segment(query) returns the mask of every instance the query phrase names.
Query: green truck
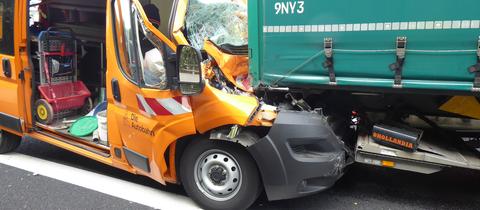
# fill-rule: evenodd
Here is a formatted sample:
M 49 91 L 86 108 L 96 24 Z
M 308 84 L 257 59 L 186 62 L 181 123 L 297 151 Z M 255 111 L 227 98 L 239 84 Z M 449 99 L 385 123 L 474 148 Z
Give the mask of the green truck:
M 257 83 L 268 86 L 336 86 L 341 89 L 349 87 L 413 89 L 448 91 L 477 92 L 480 84 L 477 77 L 478 67 L 478 44 L 480 32 L 480 17 L 476 11 L 480 3 L 473 0 L 461 1 L 422 1 L 406 0 L 397 2 L 370 0 L 359 1 L 343 0 L 327 3 L 323 1 L 306 0 L 302 1 L 249 1 L 249 46 L 251 50 L 251 71 Z
M 267 103 L 277 105 L 283 110 L 293 110 L 307 112 L 318 112 L 327 117 L 328 124 L 346 146 L 347 155 L 355 162 L 428 174 L 434 173 L 448 167 L 458 167 L 479 170 L 480 166 L 479 152 L 480 128 L 480 104 L 478 100 L 480 89 L 480 16 L 476 11 L 480 6 L 480 2 L 476 0 L 454 1 L 414 0 L 392 1 L 366 0 L 361 1 L 341 0 L 328 2 L 315 0 L 260 0 L 248 2 L 249 28 L 248 42 L 250 69 L 257 95 Z M 314 153 L 319 151 L 305 146 L 304 150 Z

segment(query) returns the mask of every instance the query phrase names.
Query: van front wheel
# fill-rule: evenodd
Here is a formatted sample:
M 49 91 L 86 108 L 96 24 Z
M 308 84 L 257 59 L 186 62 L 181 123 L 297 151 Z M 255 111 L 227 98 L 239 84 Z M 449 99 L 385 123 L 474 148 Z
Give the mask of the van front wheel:
M 19 146 L 21 141 L 21 137 L 15 135 L 4 131 L 0 131 L 0 154 L 3 154 L 11 152 L 15 150 Z
M 189 145 L 184 152 L 180 164 L 180 174 L 183 186 L 190 197 L 205 209 L 245 209 L 252 205 L 258 197 L 261 191 L 260 180 L 258 170 L 254 161 L 246 150 L 241 146 L 230 142 L 222 141 L 197 140 Z

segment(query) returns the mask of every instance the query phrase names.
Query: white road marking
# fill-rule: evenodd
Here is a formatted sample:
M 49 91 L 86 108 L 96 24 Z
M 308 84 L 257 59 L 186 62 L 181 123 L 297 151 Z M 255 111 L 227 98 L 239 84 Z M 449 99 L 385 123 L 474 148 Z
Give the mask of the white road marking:
M 157 209 L 168 210 L 185 209 L 200 209 L 192 200 L 187 197 L 163 191 L 153 188 L 129 182 L 119 179 L 92 172 L 87 171 L 72 167 L 37 158 L 21 154 L 12 153 L 7 155 L 0 155 L 0 163 L 41 175 L 58 180 L 99 192 Z

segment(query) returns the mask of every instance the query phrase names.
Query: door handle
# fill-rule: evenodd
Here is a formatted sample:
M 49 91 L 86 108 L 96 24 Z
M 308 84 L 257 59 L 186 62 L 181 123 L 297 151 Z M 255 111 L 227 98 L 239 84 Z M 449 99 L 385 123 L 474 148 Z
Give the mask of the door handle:
M 2 66 L 4 75 L 8 78 L 11 78 L 12 74 L 11 64 L 9 59 L 7 58 L 3 58 L 2 61 Z
M 121 96 L 119 84 L 118 80 L 114 78 L 114 80 L 113 78 L 111 82 L 112 88 L 112 93 L 114 97 L 115 101 L 120 102 L 121 102 Z

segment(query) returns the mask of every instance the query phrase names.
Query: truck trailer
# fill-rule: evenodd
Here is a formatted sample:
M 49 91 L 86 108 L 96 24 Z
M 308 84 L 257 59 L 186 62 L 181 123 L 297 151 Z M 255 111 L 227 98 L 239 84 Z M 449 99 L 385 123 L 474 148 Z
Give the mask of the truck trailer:
M 338 126 L 337 135 L 344 137 L 356 162 L 428 174 L 436 172 L 448 167 L 458 167 L 479 170 L 480 166 L 478 150 L 480 109 L 479 97 L 480 77 L 480 17 L 474 10 L 480 6 L 479 1 L 420 1 L 406 0 L 397 2 L 372 0 L 362 1 L 343 0 L 331 2 L 309 0 L 299 1 L 275 0 L 248 1 L 249 32 L 248 43 L 250 71 L 257 94 L 267 102 L 284 108 L 309 112 L 317 110 L 333 118 L 331 123 Z

